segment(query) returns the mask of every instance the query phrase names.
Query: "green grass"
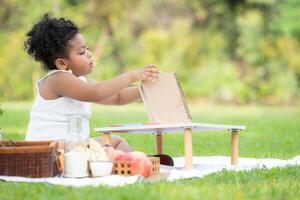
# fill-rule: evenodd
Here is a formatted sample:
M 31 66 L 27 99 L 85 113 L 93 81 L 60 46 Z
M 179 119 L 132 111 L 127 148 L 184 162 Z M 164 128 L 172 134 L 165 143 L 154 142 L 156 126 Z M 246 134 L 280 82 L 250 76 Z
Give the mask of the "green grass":
M 0 182 L 0 200 L 5 199 L 300 199 L 300 166 L 284 168 L 275 168 L 271 170 L 256 170 L 235 173 L 225 171 L 207 176 L 201 179 L 197 178 L 172 182 L 146 183 L 140 183 L 123 187 L 110 188 L 106 187 L 85 187 L 81 188 L 63 187 L 37 183 L 12 183 Z M 300 154 L 300 108 L 292 107 L 266 107 L 248 106 L 242 107 L 222 106 L 191 106 L 193 121 L 197 122 L 247 125 L 247 130 L 240 133 L 240 157 L 272 158 L 289 159 Z M 118 107 L 102 106 L 94 106 L 91 121 L 91 131 L 95 127 L 118 123 L 129 123 L 146 122 L 147 118 L 143 105 L 131 105 Z M 28 122 L 31 103 L 11 103 L 2 105 L 6 112 L 0 120 L 0 126 L 4 129 L 7 136 L 13 139 L 24 139 Z M 208 132 L 204 133 L 193 133 L 193 153 L 198 156 L 219 155 L 230 156 L 230 135 L 226 132 Z M 150 154 L 155 153 L 155 141 L 153 135 L 130 135 L 122 134 L 134 149 L 144 151 Z M 164 137 L 164 152 L 173 156 L 183 156 L 183 134 L 169 134 Z M 93 132 L 93 136 L 99 135 Z

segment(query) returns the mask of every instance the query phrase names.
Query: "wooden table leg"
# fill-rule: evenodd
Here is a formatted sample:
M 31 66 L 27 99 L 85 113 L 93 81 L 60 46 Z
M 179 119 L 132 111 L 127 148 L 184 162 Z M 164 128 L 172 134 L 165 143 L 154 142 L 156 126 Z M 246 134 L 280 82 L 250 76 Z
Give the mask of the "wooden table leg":
M 157 154 L 163 154 L 163 135 L 161 133 L 157 133 L 159 134 L 156 134 L 156 146 Z
M 189 128 L 185 128 L 184 131 L 184 140 L 185 156 L 185 168 L 187 169 L 191 169 L 193 168 L 192 159 L 192 130 Z
M 104 132 L 103 135 L 103 144 L 106 145 L 111 145 L 111 134 L 108 132 Z
M 232 130 L 231 133 L 231 165 L 237 165 L 238 163 L 238 131 L 236 130 Z

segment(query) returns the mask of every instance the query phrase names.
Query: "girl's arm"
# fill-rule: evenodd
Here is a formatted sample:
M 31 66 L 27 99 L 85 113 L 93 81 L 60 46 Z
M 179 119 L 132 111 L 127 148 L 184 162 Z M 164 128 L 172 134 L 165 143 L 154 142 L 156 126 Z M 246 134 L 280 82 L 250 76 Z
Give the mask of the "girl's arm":
M 141 97 L 138 87 L 128 87 L 126 88 L 119 93 L 120 98 L 119 99 L 118 105 L 122 105 L 130 103 L 135 102 L 141 99 Z
M 95 103 L 99 104 L 112 105 L 123 105 L 131 103 L 137 101 L 141 99 L 140 93 L 138 87 L 127 87 L 118 93 L 101 101 Z M 92 84 L 97 84 L 96 80 L 88 79 L 88 82 Z
M 70 73 L 58 72 L 50 76 L 46 79 L 51 87 L 52 91 L 59 96 L 63 96 L 82 101 L 91 102 L 101 102 L 108 98 L 118 94 L 119 93 L 121 101 L 118 102 L 124 103 L 136 100 L 139 98 L 137 89 L 129 89 L 123 90 L 127 87 L 133 82 L 141 80 L 154 79 L 158 79 L 159 72 L 155 65 L 147 65 L 146 67 L 133 71 L 122 74 L 112 79 L 94 84 L 87 83 L 79 79 L 74 75 Z

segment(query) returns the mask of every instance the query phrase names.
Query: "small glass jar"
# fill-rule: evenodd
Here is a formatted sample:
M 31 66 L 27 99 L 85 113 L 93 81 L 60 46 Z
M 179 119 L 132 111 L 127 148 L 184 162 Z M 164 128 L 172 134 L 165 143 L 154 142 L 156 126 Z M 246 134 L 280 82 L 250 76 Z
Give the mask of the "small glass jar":
M 83 117 L 79 115 L 72 115 L 68 116 L 68 133 L 65 139 L 64 146 L 65 150 L 64 155 L 64 177 L 72 177 L 76 178 L 89 176 L 88 175 L 88 161 L 87 146 L 88 138 L 84 133 L 82 130 L 82 125 Z

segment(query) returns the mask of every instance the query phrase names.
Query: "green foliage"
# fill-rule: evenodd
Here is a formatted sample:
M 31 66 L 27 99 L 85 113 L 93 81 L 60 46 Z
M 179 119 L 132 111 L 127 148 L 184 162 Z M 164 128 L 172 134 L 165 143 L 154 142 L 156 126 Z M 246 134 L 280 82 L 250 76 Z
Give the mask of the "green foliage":
M 279 1 L 278 6 L 274 9 L 276 12 L 276 16 L 270 25 L 271 29 L 284 35 L 288 35 L 293 37 L 300 41 L 300 29 L 299 25 L 300 23 L 298 19 L 299 19 L 300 7 L 300 2 L 296 0 L 286 0 L 282 1 Z
M 195 101 L 201 99 L 207 101 L 231 103 L 241 103 L 293 104 L 299 102 L 300 66 L 300 26 L 299 15 L 300 3 L 296 0 L 277 1 L 273 0 L 229 1 L 206 0 L 144 1 L 132 0 L 124 2 L 112 0 L 98 1 L 90 0 L 36 1 L 4 0 L 1 5 L 0 12 L 0 78 L 0 100 L 14 100 L 31 99 L 34 94 L 34 83 L 43 73 L 39 63 L 37 63 L 22 51 L 22 47 L 26 33 L 35 22 L 46 12 L 52 11 L 55 16 L 70 18 L 79 26 L 94 54 L 94 58 L 98 67 L 90 77 L 99 80 L 106 80 L 125 71 L 134 69 L 149 63 L 157 63 L 162 71 L 172 70 L 177 72 L 180 78 L 187 97 Z
M 1 106 L 1 103 L 0 105 L 0 118 L 2 116 L 4 112 Z

